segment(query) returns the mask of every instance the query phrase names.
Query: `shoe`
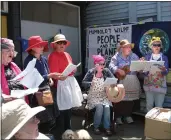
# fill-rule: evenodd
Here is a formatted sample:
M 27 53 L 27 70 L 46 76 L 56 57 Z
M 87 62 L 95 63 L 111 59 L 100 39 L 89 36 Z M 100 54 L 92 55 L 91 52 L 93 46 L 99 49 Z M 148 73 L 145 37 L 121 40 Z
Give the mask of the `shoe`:
M 95 127 L 94 132 L 96 135 L 100 135 L 101 134 L 101 130 L 100 132 L 99 128 L 96 128 Z
M 105 132 L 106 136 L 112 136 L 112 133 L 110 129 L 105 129 Z
M 121 119 L 122 118 L 118 118 L 117 117 L 116 122 L 118 125 L 122 125 L 123 123 Z
M 128 124 L 130 124 L 134 122 L 132 118 L 133 117 L 126 117 L 125 120 Z

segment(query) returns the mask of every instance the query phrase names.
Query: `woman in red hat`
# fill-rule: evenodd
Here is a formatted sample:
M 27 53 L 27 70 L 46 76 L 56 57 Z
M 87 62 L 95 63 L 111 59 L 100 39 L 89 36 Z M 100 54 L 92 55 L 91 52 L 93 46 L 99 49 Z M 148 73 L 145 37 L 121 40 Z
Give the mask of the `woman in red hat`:
M 28 55 L 24 61 L 24 68 L 26 68 L 29 62 L 34 58 L 38 59 L 36 61 L 35 67 L 42 76 L 44 79 L 44 81 L 40 84 L 39 89 L 40 92 L 42 92 L 45 90 L 50 90 L 50 85 L 54 84 L 51 78 L 55 78 L 54 79 L 58 78 L 59 74 L 57 73 L 49 73 L 49 70 L 46 57 L 42 56 L 43 52 L 48 51 L 48 43 L 47 41 L 43 41 L 41 37 L 39 36 L 31 36 L 28 41 L 29 41 L 29 46 L 26 50 L 28 53 Z M 53 125 L 55 121 L 55 117 L 57 117 L 59 114 L 55 108 L 55 104 L 51 105 L 45 106 L 46 110 L 42 112 L 38 115 L 38 117 L 40 120 L 40 127 L 39 125 L 40 131 L 44 131 L 41 133 L 48 133 L 51 126 L 52 125 Z M 36 96 L 35 95 L 29 95 L 29 98 L 31 107 L 34 107 L 39 106 L 38 103 Z M 54 115 L 54 111 L 55 112 L 55 116 Z

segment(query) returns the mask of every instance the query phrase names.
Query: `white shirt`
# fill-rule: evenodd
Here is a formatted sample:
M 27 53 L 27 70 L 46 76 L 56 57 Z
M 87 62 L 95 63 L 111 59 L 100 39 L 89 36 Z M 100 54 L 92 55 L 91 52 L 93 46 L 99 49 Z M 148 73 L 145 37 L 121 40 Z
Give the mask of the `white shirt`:
M 43 134 L 39 132 L 39 136 L 35 139 L 39 139 L 39 140 L 43 139 L 50 140 L 50 138 Z
M 161 54 L 152 54 L 152 58 L 157 61 L 161 56 Z

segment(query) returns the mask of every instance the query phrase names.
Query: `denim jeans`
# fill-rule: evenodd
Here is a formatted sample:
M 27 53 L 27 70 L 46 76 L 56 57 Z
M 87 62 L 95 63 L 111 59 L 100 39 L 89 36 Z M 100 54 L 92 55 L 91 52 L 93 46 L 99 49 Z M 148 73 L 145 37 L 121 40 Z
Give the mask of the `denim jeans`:
M 100 125 L 103 117 L 103 125 L 105 129 L 109 129 L 110 127 L 110 106 L 105 106 L 101 104 L 97 104 L 99 105 L 96 105 L 95 110 L 96 108 L 94 116 L 94 128 L 98 128 Z
M 150 111 L 154 106 L 155 104 L 155 107 L 163 107 L 164 100 L 165 96 L 165 94 L 153 92 L 146 92 L 146 107 L 147 111 Z

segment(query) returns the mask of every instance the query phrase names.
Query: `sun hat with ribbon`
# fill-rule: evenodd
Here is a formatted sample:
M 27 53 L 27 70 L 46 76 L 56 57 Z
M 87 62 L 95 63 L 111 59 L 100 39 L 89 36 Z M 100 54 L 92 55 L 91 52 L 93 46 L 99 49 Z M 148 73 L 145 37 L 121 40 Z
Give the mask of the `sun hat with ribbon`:
M 11 47 L 15 47 L 14 42 L 13 44 L 13 40 L 6 38 L 1 38 L 0 41 L 1 45 L 1 49 L 9 49 Z M 14 50 L 14 56 L 18 55 L 17 54 L 16 50 L 15 52 Z
M 110 101 L 116 103 L 122 101 L 125 95 L 125 89 L 123 85 L 124 84 L 118 84 L 117 86 L 113 87 L 109 87 L 106 93 L 107 93 L 107 96 Z
M 66 43 L 65 47 L 66 45 L 66 47 L 70 45 L 70 40 L 69 42 L 63 34 L 59 34 L 55 35 L 53 43 L 52 41 L 50 45 L 51 45 L 52 48 L 55 42 L 56 43 L 60 41 L 65 41 Z
M 151 42 L 150 40 L 149 46 L 152 47 L 152 44 L 155 42 L 160 42 L 161 44 L 161 49 L 162 47 L 162 42 L 160 38 L 161 37 L 152 37 Z
M 43 41 L 43 39 L 39 36 L 31 36 L 28 40 L 28 44 L 29 46 L 26 50 L 27 52 L 31 50 L 33 48 L 40 47 L 38 46 L 43 46 L 44 48 L 44 52 L 47 52 L 48 50 L 48 41 Z
M 121 40 L 118 46 L 118 51 L 120 51 L 120 48 L 123 47 L 128 46 L 126 45 L 131 45 L 132 50 L 134 47 L 134 43 L 130 43 L 127 39 L 122 39 L 124 40 Z
M 11 101 L 2 105 L 1 108 L 2 112 L 0 113 L 2 114 L 1 118 L 2 128 L 1 133 L 2 139 L 9 139 L 13 137 L 28 121 L 38 113 L 44 110 L 45 110 L 45 108 L 41 106 L 36 107 L 32 108 L 22 99 L 18 99 Z

